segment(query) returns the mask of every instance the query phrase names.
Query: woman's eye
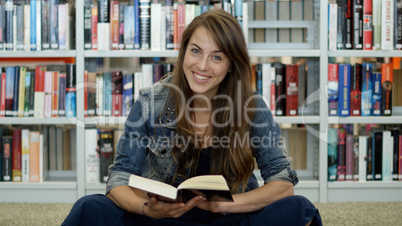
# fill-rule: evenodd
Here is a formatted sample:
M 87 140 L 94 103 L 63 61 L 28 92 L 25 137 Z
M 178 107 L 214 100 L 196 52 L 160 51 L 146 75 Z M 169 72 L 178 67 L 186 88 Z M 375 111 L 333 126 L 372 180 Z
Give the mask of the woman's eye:
M 191 51 L 194 53 L 198 54 L 199 52 L 199 50 L 197 49 L 192 49 Z
M 213 60 L 218 61 L 222 60 L 223 59 L 219 56 L 213 56 Z

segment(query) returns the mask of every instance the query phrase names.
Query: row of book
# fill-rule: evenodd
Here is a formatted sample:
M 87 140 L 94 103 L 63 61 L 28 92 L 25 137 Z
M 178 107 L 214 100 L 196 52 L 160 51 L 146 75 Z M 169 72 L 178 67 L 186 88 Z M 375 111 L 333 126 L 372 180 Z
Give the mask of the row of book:
M 69 64 L 65 65 L 59 65 L 37 66 L 33 69 L 22 66 L 13 66 L 5 67 L 4 71 L 0 68 L 1 73 L 0 88 L 0 117 L 35 117 L 39 118 L 62 117 L 62 116 L 73 117 L 76 115 L 76 87 L 75 64 Z
M 141 65 L 142 71 L 133 73 L 123 73 L 122 71 L 104 72 L 88 72 L 86 71 L 84 75 L 85 87 L 84 94 L 85 92 L 84 110 L 85 116 L 127 116 L 135 99 L 137 99 L 139 94 L 139 90 L 144 87 L 149 87 L 161 79 L 161 77 L 166 74 L 173 71 L 174 64 L 164 63 L 145 63 Z
M 0 50 L 13 51 L 67 50 L 74 49 L 73 38 L 75 34 L 74 1 L 60 0 L 33 0 L 27 1 L 9 0 L 5 0 L 4 5 L 0 5 Z
M 347 126 L 339 128 L 329 128 L 328 133 L 328 181 L 367 181 L 380 180 L 385 181 L 398 180 L 402 180 L 402 136 L 399 128 L 388 130 L 376 129 L 365 135 L 354 135 Z
M 86 128 L 85 131 L 85 160 L 86 164 L 85 167 L 86 173 L 85 175 L 86 179 L 86 183 L 105 183 L 108 178 L 108 168 L 113 162 L 116 151 L 118 141 L 123 131 L 119 129 L 108 129 Z
M 224 8 L 231 12 L 233 7 L 228 1 L 218 4 L 204 5 L 199 5 L 195 2 L 189 3 L 170 0 L 165 1 L 164 4 L 152 2 L 149 0 L 134 0 L 132 5 L 127 2 L 104 0 L 98 0 L 96 5 L 88 2 L 84 6 L 84 48 L 88 50 L 118 50 L 129 49 L 154 50 L 169 50 L 178 49 L 181 36 L 185 28 L 193 19 L 193 18 L 210 9 L 216 7 Z
M 366 50 L 402 50 L 402 25 L 400 22 L 402 18 L 402 6 L 399 1 L 391 0 L 341 0 L 336 3 L 329 4 L 328 28 L 329 34 L 329 50 L 345 49 Z
M 33 127 L 15 126 L 11 128 L 5 127 L 0 128 L 0 174 L 1 176 L 0 181 L 25 182 L 41 182 L 45 181 L 49 172 L 59 170 L 76 170 L 76 165 L 75 128 L 51 126 Z
M 330 63 L 328 66 L 328 116 L 392 116 L 392 111 L 393 103 L 392 99 L 393 95 L 393 65 L 390 63 L 381 63 L 381 68 L 375 68 L 375 64 L 369 63 L 344 64 Z

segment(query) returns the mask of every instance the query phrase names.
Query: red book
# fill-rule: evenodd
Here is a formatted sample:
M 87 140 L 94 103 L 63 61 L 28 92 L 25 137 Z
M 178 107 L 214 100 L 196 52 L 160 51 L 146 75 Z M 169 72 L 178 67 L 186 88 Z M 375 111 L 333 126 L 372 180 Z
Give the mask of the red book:
M 353 70 L 351 78 L 350 100 L 350 110 L 351 116 L 360 116 L 361 114 L 361 91 L 362 65 L 357 63 L 353 66 Z
M 98 48 L 98 40 L 97 33 L 98 15 L 98 8 L 97 6 L 93 6 L 91 10 L 92 20 L 91 19 L 92 25 L 91 27 L 92 31 L 92 50 L 97 50 Z
M 58 92 L 59 82 L 59 72 L 57 71 L 53 71 L 53 86 L 52 103 L 52 117 L 57 117 L 58 115 L 58 108 L 59 96 Z
M 118 50 L 119 48 L 119 5 L 119 1 L 111 1 L 110 4 L 110 28 L 111 38 L 110 36 L 111 44 L 111 49 L 114 50 Z
M 45 88 L 44 90 L 45 84 L 45 77 L 46 67 L 44 66 L 37 66 L 36 68 L 35 79 L 35 83 L 34 102 L 34 116 L 37 117 L 43 118 L 44 116 L 44 108 L 45 92 Z
M 177 26 L 178 28 L 177 33 L 178 49 L 180 48 L 181 38 L 182 34 L 184 31 L 186 25 L 185 22 L 185 13 L 186 7 L 185 3 L 181 2 L 182 3 L 177 3 Z
M 122 89 L 122 83 L 123 75 L 121 71 L 115 71 L 117 72 L 112 72 L 112 83 L 114 84 L 114 88 L 112 91 L 112 116 L 121 116 L 122 114 L 123 95 L 122 94 L 123 90 Z
M 364 0 L 363 3 L 363 49 L 366 50 L 372 50 L 373 41 L 373 37 L 372 12 L 372 0 Z
M 346 172 L 345 171 L 346 165 L 345 161 L 346 143 L 346 130 L 343 128 L 339 128 L 338 130 L 338 134 L 337 153 L 337 180 L 340 181 L 344 181 Z
M 270 93 L 271 91 L 270 98 L 271 96 L 270 101 L 270 108 L 272 115 L 275 115 L 275 103 L 276 105 L 275 100 L 275 79 L 276 75 L 275 72 L 275 68 L 271 68 L 271 82 Z
M 401 180 L 402 180 L 402 135 L 399 135 L 399 171 L 398 169 L 399 173 L 397 174 L 399 174 L 398 179 Z
M 85 70 L 84 73 L 84 117 L 87 117 L 88 115 L 88 95 L 87 97 L 88 93 L 88 71 Z
M 38 66 L 36 67 L 35 78 L 35 92 L 44 92 L 44 84 L 46 67 L 44 66 Z
M 382 73 L 381 82 L 381 115 L 384 116 L 391 116 L 392 114 L 392 102 L 393 82 L 393 65 L 390 63 L 384 63 L 382 64 L 381 75 Z
M 6 73 L 4 72 L 2 73 L 1 74 L 1 85 L 0 102 L 0 117 L 5 117 L 5 100 L 6 84 Z
M 338 68 L 338 64 L 334 63 L 330 63 L 329 65 L 328 63 L 328 115 L 331 116 L 337 116 L 338 114 L 338 74 L 339 76 Z
M 12 147 L 12 163 L 13 161 L 12 168 L 12 181 L 15 182 L 22 182 L 22 158 L 21 160 L 22 155 L 21 150 L 21 129 L 19 128 L 13 128 L 12 133 L 13 146 Z
M 286 66 L 286 80 L 285 78 L 286 84 L 286 116 L 297 116 L 298 114 L 298 74 L 299 66 L 296 64 L 289 64 L 287 65 Z
M 178 50 L 178 19 L 177 8 L 177 4 L 174 4 L 173 13 L 173 36 L 174 50 Z

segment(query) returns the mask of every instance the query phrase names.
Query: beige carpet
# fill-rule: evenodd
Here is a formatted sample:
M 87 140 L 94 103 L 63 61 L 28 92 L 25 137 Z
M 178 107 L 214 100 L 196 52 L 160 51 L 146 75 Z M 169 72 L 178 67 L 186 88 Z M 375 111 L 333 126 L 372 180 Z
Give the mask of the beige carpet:
M 394 203 L 341 203 L 315 204 L 321 214 L 324 225 L 382 225 L 391 226 L 402 225 L 402 202 L 396 202 Z M 0 203 L 0 225 L 11 226 L 31 226 L 60 225 L 69 212 L 73 204 L 35 204 L 13 203 Z

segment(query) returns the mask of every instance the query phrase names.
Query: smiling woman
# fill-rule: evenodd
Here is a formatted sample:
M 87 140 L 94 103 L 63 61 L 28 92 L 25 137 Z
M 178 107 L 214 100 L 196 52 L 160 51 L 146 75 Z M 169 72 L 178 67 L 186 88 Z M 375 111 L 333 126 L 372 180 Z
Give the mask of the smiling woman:
M 125 124 L 125 130 L 119 141 L 116 159 L 109 169 L 109 179 L 107 183 L 106 195 L 89 195 L 78 200 L 62 225 L 186 225 L 198 223 L 220 225 L 264 225 L 268 223 L 274 225 L 322 225 L 318 211 L 311 202 L 304 197 L 294 195 L 293 186 L 298 183 L 298 178 L 284 147 L 280 129 L 262 98 L 253 92 L 250 84 L 251 70 L 247 48 L 241 27 L 235 18 L 221 9 L 214 9 L 195 18 L 187 27 L 183 34 L 177 62 L 173 73 L 167 75 L 152 87 L 142 89 L 138 99 L 133 106 Z M 143 190 L 128 186 L 131 174 L 144 177 L 177 186 L 189 178 L 201 175 L 222 175 L 226 181 L 234 202 L 208 200 L 202 195 L 197 195 L 185 202 L 166 202 Z M 254 174 L 254 158 L 265 184 L 260 187 Z

